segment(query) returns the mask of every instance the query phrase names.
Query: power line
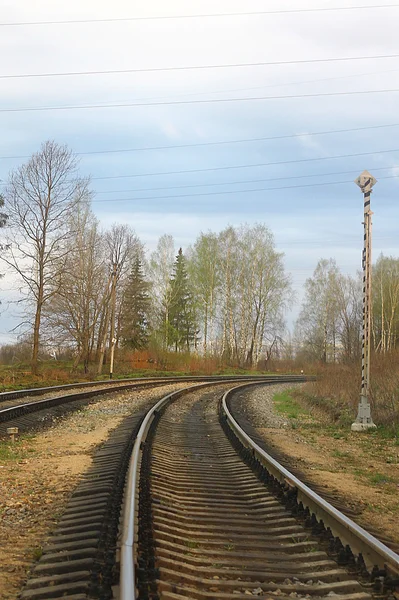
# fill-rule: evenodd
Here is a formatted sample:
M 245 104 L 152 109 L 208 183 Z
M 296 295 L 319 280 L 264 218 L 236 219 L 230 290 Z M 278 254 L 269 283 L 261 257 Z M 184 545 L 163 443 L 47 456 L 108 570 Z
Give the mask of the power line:
M 214 192 L 208 192 L 191 194 L 175 195 L 168 195 L 148 197 L 127 198 L 127 199 L 120 198 L 109 200 L 93 200 L 91 201 L 97 203 L 110 202 L 124 202 L 148 200 L 173 199 L 177 199 L 199 197 L 207 197 L 219 195 L 225 195 L 238 194 L 253 193 L 267 191 L 273 191 L 291 189 L 313 187 L 317 187 L 346 184 L 352 184 L 354 180 L 345 180 L 347 181 L 331 182 L 325 182 L 308 184 L 304 184 L 284 186 L 261 188 L 256 188 L 244 190 L 233 190 Z M 393 175 L 380 178 L 381 179 L 390 179 L 399 177 L 399 175 Z
M 243 180 L 226 182 L 222 182 L 199 184 L 192 184 L 177 186 L 146 188 L 139 188 L 124 190 L 102 190 L 93 192 L 97 194 L 134 193 L 135 192 L 163 191 L 167 190 L 212 187 L 217 187 L 231 185 L 248 184 L 265 182 L 298 179 L 305 179 L 317 177 L 323 177 L 349 174 L 353 174 L 353 169 L 349 171 L 345 171 L 325 173 L 308 174 L 304 175 L 288 176 L 269 178 Z M 377 171 L 390 170 L 399 167 L 394 166 L 373 168 L 373 171 Z
M 388 150 L 378 150 L 369 152 L 346 154 L 323 157 L 318 157 L 269 162 L 265 163 L 253 163 L 241 165 L 233 165 L 195 169 L 145 173 L 122 175 L 115 175 L 95 177 L 90 178 L 93 181 L 106 180 L 123 179 L 141 177 L 172 175 L 206 172 L 213 172 L 236 169 L 242 169 L 291 164 L 295 164 L 309 162 L 317 162 L 336 159 L 357 157 L 362 156 L 373 156 L 371 155 L 399 152 L 399 149 L 390 149 Z
M 141 68 L 117 70 L 89 71 L 80 71 L 44 73 L 5 75 L 0 75 L 0 79 L 37 78 L 75 76 L 102 75 L 137 73 L 165 72 L 172 71 L 199 70 L 233 68 L 242 68 L 268 66 L 295 65 L 302 64 L 351 61 L 368 60 L 377 60 L 394 58 L 398 58 L 399 54 L 390 54 L 388 55 L 381 55 L 346 57 L 334 57 L 322 59 L 309 59 L 299 60 L 258 62 L 250 63 L 235 63 L 204 65 L 196 65 L 163 67 Z
M 222 103 L 227 103 L 253 101 L 262 101 L 307 98 L 358 95 L 370 94 L 393 93 L 399 92 L 399 89 L 386 89 L 382 90 L 374 90 L 352 91 L 290 95 L 254 97 L 236 98 L 224 98 L 196 100 L 189 100 L 169 101 L 152 103 L 144 102 L 140 102 L 94 105 L 76 105 L 64 106 L 42 107 L 9 108 L 0 109 L 0 113 L 40 112 L 47 111 L 79 110 L 113 108 L 144 107 L 175 105 Z
M 205 18 L 239 17 L 244 16 L 272 15 L 287 14 L 330 12 L 378 9 L 397 8 L 399 4 L 387 4 L 383 5 L 355 6 L 295 9 L 264 11 L 252 11 L 242 12 L 220 13 L 197 14 L 189 15 L 165 15 L 137 17 L 104 18 L 96 19 L 78 19 L 42 21 L 8 22 L 0 23 L 0 26 L 4 27 L 50 25 L 59 25 L 80 24 L 130 22 L 166 20 L 194 19 Z
M 182 144 L 159 146 L 152 146 L 121 149 L 110 149 L 91 151 L 75 152 L 77 156 L 125 153 L 147 151 L 153 151 L 175 149 L 183 149 L 193 147 L 202 147 L 257 142 L 299 138 L 312 136 L 336 134 L 394 127 L 398 127 L 399 123 L 394 123 L 352 128 L 305 133 L 291 134 L 275 136 L 235 139 L 236 140 L 220 140 L 212 142 L 201 142 L 186 144 Z M 30 158 L 30 155 L 17 155 L 13 156 L 1 156 L 0 160 L 12 160 Z
M 279 161 L 264 163 L 254 163 L 243 165 L 233 165 L 195 169 L 160 172 L 145 173 L 124 175 L 104 176 L 90 178 L 93 180 L 106 180 L 126 178 L 131 178 L 153 176 L 171 175 L 191 173 L 219 171 L 235 169 L 282 165 L 289 164 L 295 164 L 307 162 L 323 161 L 327 160 L 356 157 L 361 156 L 370 156 L 376 154 L 381 154 L 399 152 L 399 149 L 391 149 L 389 150 L 382 150 L 370 152 L 347 154 L 324 157 L 318 157 L 310 158 Z

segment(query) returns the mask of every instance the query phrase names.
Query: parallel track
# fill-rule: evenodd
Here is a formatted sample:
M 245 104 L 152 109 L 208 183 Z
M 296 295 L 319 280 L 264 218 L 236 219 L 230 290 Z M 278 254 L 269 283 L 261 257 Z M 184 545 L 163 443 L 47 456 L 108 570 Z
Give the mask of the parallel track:
M 0 393 L 0 437 L 5 436 L 8 427 L 18 427 L 21 433 L 27 431 L 32 427 L 50 422 L 53 414 L 61 414 L 65 410 L 75 410 L 86 402 L 102 395 L 129 390 L 150 388 L 167 384 L 206 381 L 229 381 L 233 380 L 242 381 L 254 379 L 248 376 L 228 377 L 202 377 L 186 376 L 188 377 L 127 379 L 118 381 L 93 382 L 45 388 L 39 388 Z M 27 402 L 18 402 L 19 399 L 39 395 L 45 398 Z M 76 389 L 75 388 L 89 389 L 72 393 L 51 395 L 55 393 Z M 256 379 L 270 381 L 277 376 L 258 376 Z M 292 381 L 297 381 L 299 377 L 291 376 Z

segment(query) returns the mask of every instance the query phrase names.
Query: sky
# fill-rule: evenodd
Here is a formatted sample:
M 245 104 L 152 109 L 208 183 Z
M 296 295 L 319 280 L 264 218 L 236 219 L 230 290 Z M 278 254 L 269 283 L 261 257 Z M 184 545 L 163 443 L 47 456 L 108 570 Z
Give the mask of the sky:
M 229 225 L 262 222 L 272 230 L 297 294 L 297 302 L 287 317 L 291 326 L 299 311 L 305 282 L 321 258 L 335 258 L 343 273 L 354 274 L 361 266 L 363 197 L 353 180 L 366 168 L 378 179 L 372 196 L 373 224 L 373 253 L 398 256 L 399 192 L 399 44 L 397 37 L 399 3 L 374 0 L 246 0 L 180 0 L 138 2 L 89 0 L 63 3 L 46 0 L 0 0 L 0 191 L 11 170 L 21 164 L 48 139 L 67 145 L 80 156 L 80 174 L 91 177 L 94 212 L 105 229 L 115 222 L 131 225 L 150 253 L 163 233 L 172 234 L 177 247 L 187 248 L 202 231 L 219 231 Z M 17 323 L 13 278 L 7 273 L 0 283 L 0 343 L 15 338 L 10 331 Z

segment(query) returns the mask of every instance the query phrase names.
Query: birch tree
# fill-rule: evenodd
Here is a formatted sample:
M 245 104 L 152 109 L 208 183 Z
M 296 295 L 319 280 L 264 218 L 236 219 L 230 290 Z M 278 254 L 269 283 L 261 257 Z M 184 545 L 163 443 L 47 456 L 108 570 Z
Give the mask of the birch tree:
M 245 266 L 242 285 L 242 311 L 247 317 L 246 321 L 241 321 L 245 329 L 242 346 L 246 349 L 245 362 L 251 366 L 257 362 L 264 346 L 274 344 L 278 333 L 281 332 L 282 327 L 284 310 L 289 306 L 292 299 L 291 285 L 289 276 L 284 271 L 283 254 L 275 252 L 273 235 L 266 226 L 259 224 L 252 227 L 243 226 L 240 237 L 243 248 L 243 258 Z
M 67 226 L 71 212 L 75 210 L 78 203 L 89 198 L 88 180 L 78 176 L 77 169 L 78 163 L 72 152 L 65 146 L 61 146 L 52 141 L 47 141 L 42 146 L 39 152 L 35 153 L 28 162 L 15 170 L 10 175 L 5 193 L 5 201 L 6 211 L 9 216 L 7 242 L 9 250 L 1 257 L 10 270 L 15 273 L 21 283 L 20 292 L 31 304 L 33 316 L 33 338 L 31 363 L 33 372 L 37 372 L 42 312 L 44 307 L 56 292 L 53 282 L 60 279 L 65 259 L 67 242 L 71 232 Z
M 336 281 L 336 298 L 338 313 L 340 347 L 340 354 L 344 362 L 350 362 L 359 358 L 361 354 L 362 305 L 362 280 L 359 272 L 357 279 L 355 277 L 339 275 Z
M 169 295 L 170 289 L 170 282 L 175 256 L 175 249 L 173 236 L 165 234 L 158 241 L 156 250 L 151 254 L 150 261 L 150 276 L 153 286 L 154 313 L 153 318 L 155 329 L 163 347 L 167 348 L 169 344 L 168 334 L 169 330 L 169 321 L 170 299 Z
M 190 258 L 188 262 L 188 269 L 192 288 L 199 318 L 202 322 L 202 329 L 203 351 L 205 355 L 214 349 L 215 323 L 218 290 L 220 283 L 219 263 L 218 254 L 218 242 L 217 235 L 213 233 L 205 234 L 201 233 L 190 252 Z
M 108 339 L 110 352 L 117 343 L 120 335 L 120 320 L 124 286 L 123 281 L 127 276 L 135 258 L 143 252 L 141 243 L 133 230 L 127 225 L 114 224 L 111 228 L 105 235 L 105 242 L 107 259 L 106 264 L 109 273 L 108 280 L 108 289 L 107 300 L 100 327 L 98 375 L 101 374 L 103 364 L 107 337 Z
M 236 300 L 236 295 L 235 291 L 238 280 L 238 275 L 240 267 L 240 263 L 238 259 L 238 246 L 237 233 L 233 227 L 228 227 L 219 234 L 218 239 L 219 268 L 220 276 L 220 299 L 221 299 L 219 320 L 221 323 L 222 332 L 221 347 L 221 356 L 228 361 L 235 355 L 237 355 L 237 338 L 235 328 L 235 321 L 234 316 Z
M 374 345 L 376 350 L 382 352 L 386 352 L 395 348 L 399 338 L 399 259 L 392 257 L 388 257 L 381 255 L 378 259 L 376 264 L 373 268 L 373 329 Z
M 303 342 L 304 347 L 310 356 L 324 362 L 330 359 L 335 360 L 336 355 L 338 323 L 337 280 L 339 273 L 335 260 L 331 259 L 321 259 L 318 263 L 312 277 L 306 280 L 305 287 L 305 297 L 297 323 Z

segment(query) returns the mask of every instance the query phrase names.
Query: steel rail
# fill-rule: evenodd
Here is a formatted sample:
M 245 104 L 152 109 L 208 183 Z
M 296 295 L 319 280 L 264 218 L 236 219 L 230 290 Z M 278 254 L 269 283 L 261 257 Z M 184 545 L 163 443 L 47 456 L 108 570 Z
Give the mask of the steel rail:
M 136 573 L 136 548 L 138 540 L 138 520 L 139 486 L 140 471 L 143 448 L 155 416 L 169 403 L 185 393 L 220 383 L 231 383 L 235 379 L 221 380 L 210 381 L 169 393 L 148 411 L 139 429 L 131 456 L 126 483 L 121 524 L 120 565 L 119 595 L 117 600 L 136 600 L 137 596 L 135 571 Z M 279 376 L 267 376 L 261 381 L 252 381 L 250 385 L 269 384 L 291 382 L 302 382 L 307 380 L 302 376 Z M 239 386 L 233 390 L 239 389 L 244 386 Z
M 354 554 L 362 554 L 367 566 L 372 568 L 376 565 L 381 569 L 389 567 L 397 578 L 399 571 L 399 555 L 397 554 L 360 526 L 340 512 L 297 478 L 252 440 L 248 434 L 243 430 L 232 414 L 229 408 L 229 402 L 234 393 L 242 389 L 256 384 L 247 383 L 227 391 L 222 398 L 221 407 L 228 424 L 234 433 L 244 446 L 252 450 L 253 454 L 266 469 L 271 474 L 282 484 L 296 489 L 298 502 L 302 502 L 303 506 L 308 508 L 318 519 L 323 521 L 324 525 L 329 527 L 334 535 L 339 537 L 344 545 L 348 544 Z
M 137 435 L 130 462 L 128 472 L 123 509 L 122 524 L 122 534 L 120 550 L 120 579 L 119 600 L 135 600 L 137 596 L 135 573 L 136 560 L 135 551 L 138 539 L 137 531 L 138 513 L 138 498 L 139 494 L 138 487 L 143 446 L 145 442 L 152 423 L 157 413 L 165 407 L 168 403 L 189 391 L 196 390 L 203 387 L 214 385 L 215 382 L 210 383 L 206 382 L 168 394 L 149 410 L 144 419 Z
M 188 382 L 194 381 L 219 382 L 229 382 L 236 380 L 243 380 L 247 381 L 255 379 L 248 376 L 213 376 L 209 377 L 201 376 L 196 377 L 192 376 L 187 377 L 135 379 L 120 380 L 122 385 L 115 384 L 117 383 L 111 380 L 113 385 L 101 386 L 104 382 L 100 382 L 98 389 L 59 396 L 12 406 L 6 408 L 0 409 L 0 424 L 22 416 L 71 402 L 93 398 L 100 395 L 137 388 L 137 387 L 144 388 L 158 385 Z M 259 381 L 266 382 L 277 378 L 282 376 L 259 376 Z M 42 390 L 51 391 L 56 391 L 63 386 L 58 386 L 53 388 L 41 388 Z M 298 379 L 294 376 L 286 376 L 286 378 L 293 381 Z M 123 383 L 124 380 L 129 383 Z M 28 390 L 34 392 L 37 390 Z M 20 394 L 24 396 L 27 394 Z
M 157 381 L 151 382 L 138 382 L 116 386 L 111 386 L 104 388 L 64 395 L 26 403 L 0 409 L 0 424 L 19 417 L 49 408 L 53 408 L 60 405 L 82 400 L 93 398 L 100 395 L 131 389 L 138 387 L 149 387 L 155 385 L 162 385 L 164 381 Z
M 266 378 L 281 377 L 280 375 L 243 375 L 231 376 L 222 375 L 218 376 L 188 376 L 166 377 L 149 377 L 135 378 L 111 379 L 99 381 L 85 382 L 79 382 L 68 384 L 38 388 L 30 388 L 19 390 L 13 390 L 5 392 L 0 392 L 0 403 L 7 400 L 11 400 L 26 397 L 46 394 L 52 392 L 79 388 L 103 386 L 108 387 L 117 386 L 117 384 L 130 383 L 139 383 L 163 381 L 172 383 L 182 381 L 192 381 L 219 380 L 225 378 L 227 382 L 232 379 L 243 380 L 252 380 L 256 378 L 262 379 Z M 284 377 L 297 377 L 296 375 Z

